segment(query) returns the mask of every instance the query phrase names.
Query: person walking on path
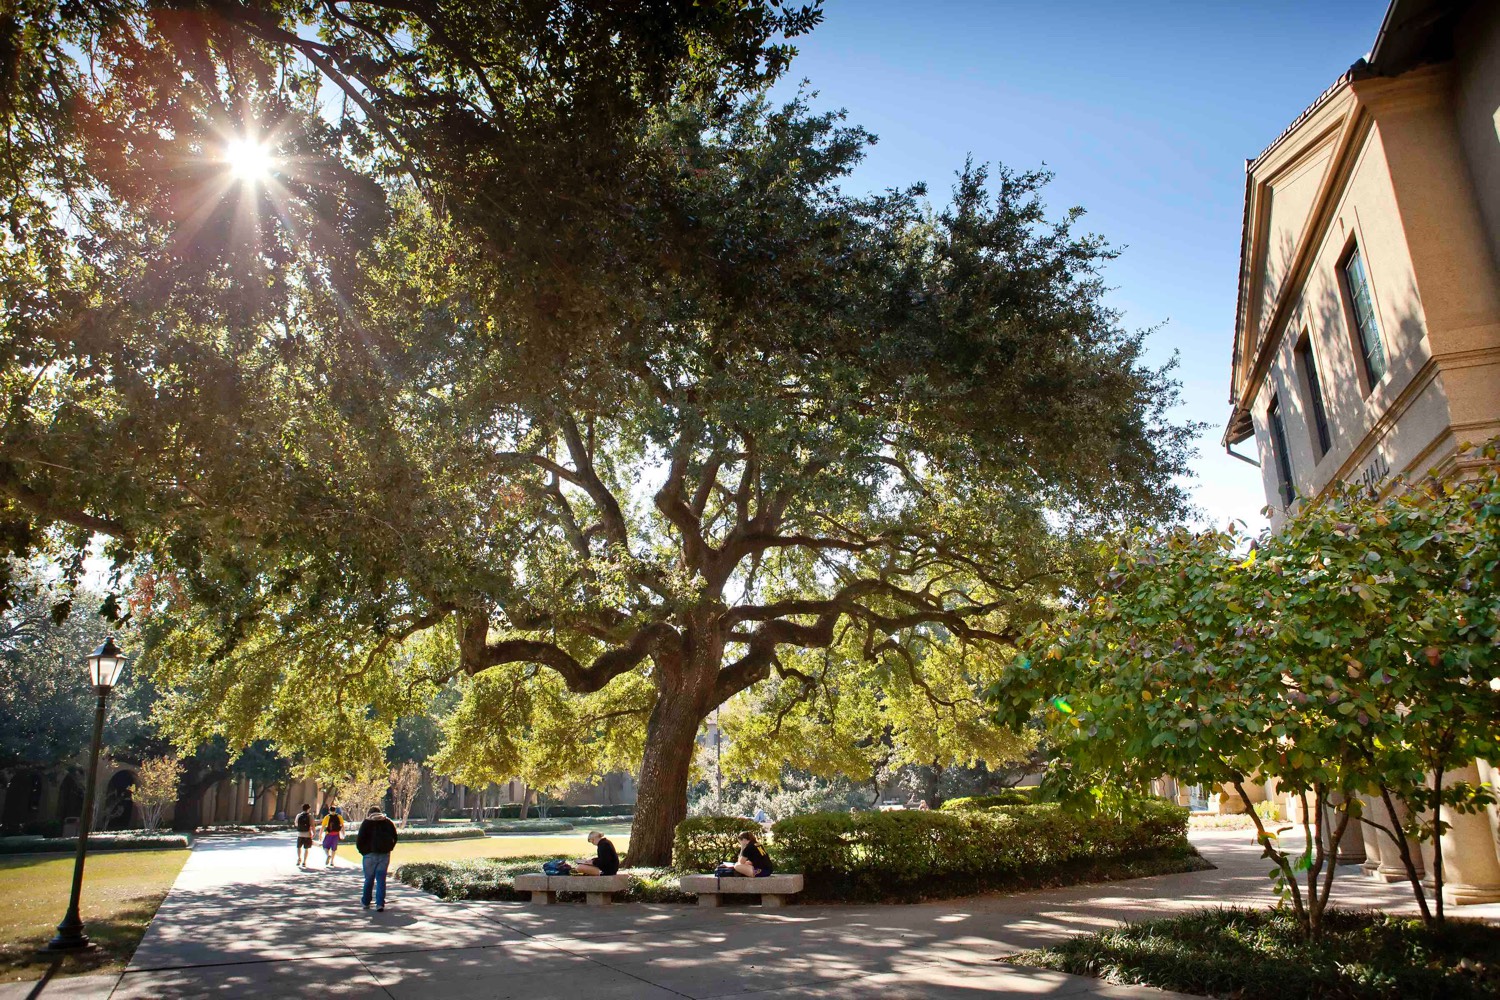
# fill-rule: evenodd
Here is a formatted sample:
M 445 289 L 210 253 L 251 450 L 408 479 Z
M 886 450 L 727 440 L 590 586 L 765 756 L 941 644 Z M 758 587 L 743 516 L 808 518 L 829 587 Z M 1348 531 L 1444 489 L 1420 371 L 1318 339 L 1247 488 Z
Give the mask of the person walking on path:
M 362 856 L 363 875 L 362 906 L 368 910 L 372 900 L 372 889 L 376 912 L 382 912 L 385 907 L 386 881 L 392 851 L 398 840 L 398 832 L 394 823 L 383 814 L 379 806 L 372 806 L 359 828 L 356 839 L 356 848 Z
M 344 829 L 344 818 L 335 808 L 324 816 L 321 824 L 323 832 L 322 846 L 325 851 L 326 861 L 326 867 L 333 867 L 335 862 L 335 854 Z
M 304 804 L 301 810 L 295 817 L 294 822 L 297 838 L 297 867 L 302 868 L 307 867 L 308 859 L 312 845 L 312 835 L 314 822 L 310 804 Z

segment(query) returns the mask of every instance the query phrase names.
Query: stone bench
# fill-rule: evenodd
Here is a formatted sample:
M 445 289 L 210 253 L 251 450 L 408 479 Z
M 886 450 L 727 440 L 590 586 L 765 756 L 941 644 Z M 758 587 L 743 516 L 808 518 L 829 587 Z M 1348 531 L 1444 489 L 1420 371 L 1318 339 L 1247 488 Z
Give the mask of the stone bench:
M 560 892 L 584 892 L 588 905 L 610 905 L 613 901 L 613 893 L 629 889 L 629 879 L 627 875 L 599 876 L 573 875 L 553 876 L 541 874 L 524 874 L 515 876 L 514 883 L 516 890 L 529 892 L 531 902 L 544 905 L 556 903 L 556 894 Z
M 713 875 L 692 875 L 680 877 L 679 885 L 682 890 L 697 893 L 700 906 L 716 907 L 721 904 L 723 895 L 759 895 L 763 906 L 769 908 L 784 906 L 792 896 L 802 891 L 804 884 L 802 874 L 786 874 L 756 878 L 734 877 L 720 878 Z

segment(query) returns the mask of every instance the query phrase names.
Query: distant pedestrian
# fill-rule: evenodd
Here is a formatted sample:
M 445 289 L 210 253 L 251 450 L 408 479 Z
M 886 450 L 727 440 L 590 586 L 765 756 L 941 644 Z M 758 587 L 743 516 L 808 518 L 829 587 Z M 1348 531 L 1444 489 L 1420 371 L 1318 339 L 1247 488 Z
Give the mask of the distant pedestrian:
M 398 832 L 394 823 L 376 806 L 372 806 L 359 828 L 356 840 L 356 848 L 361 855 L 364 876 L 361 901 L 364 908 L 369 908 L 372 900 L 372 889 L 376 912 L 384 911 L 387 874 L 389 869 L 391 853 L 398 840 Z
M 311 812 L 311 804 L 304 804 L 294 820 L 294 824 L 297 836 L 297 867 L 302 868 L 307 867 L 308 857 L 312 844 L 312 834 L 314 822 Z
M 929 811 L 930 808 L 927 799 L 923 799 L 919 801 L 917 808 L 920 811 Z
M 762 806 L 757 806 L 753 816 L 754 821 L 763 828 L 770 824 L 770 818 Z
M 326 867 L 334 867 L 336 851 L 344 829 L 344 818 L 335 808 L 324 816 L 321 825 L 323 833 L 322 846 L 325 851 Z

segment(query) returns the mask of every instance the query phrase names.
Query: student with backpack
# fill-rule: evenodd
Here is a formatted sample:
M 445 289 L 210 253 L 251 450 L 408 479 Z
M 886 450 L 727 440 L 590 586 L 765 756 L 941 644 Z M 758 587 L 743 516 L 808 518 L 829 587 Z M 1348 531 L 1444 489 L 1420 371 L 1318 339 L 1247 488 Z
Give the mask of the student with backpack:
M 301 810 L 296 816 L 294 821 L 297 837 L 297 867 L 306 868 L 310 851 L 312 846 L 312 832 L 314 823 L 310 804 L 303 804 Z
M 344 819 L 335 806 L 324 817 L 321 824 L 323 832 L 322 846 L 325 851 L 326 861 L 326 867 L 333 867 L 335 862 L 335 854 L 344 829 Z
M 379 806 L 372 806 L 358 829 L 356 847 L 361 856 L 364 876 L 361 901 L 364 908 L 369 909 L 373 897 L 377 913 L 384 911 L 387 875 L 392 851 L 398 840 L 398 832 L 396 826 L 381 810 Z

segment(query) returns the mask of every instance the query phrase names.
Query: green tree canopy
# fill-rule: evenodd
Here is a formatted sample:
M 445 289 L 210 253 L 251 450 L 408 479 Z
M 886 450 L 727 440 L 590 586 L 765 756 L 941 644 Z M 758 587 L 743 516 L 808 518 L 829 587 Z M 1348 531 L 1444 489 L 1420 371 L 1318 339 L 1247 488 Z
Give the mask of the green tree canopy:
M 1099 269 L 1114 252 L 1043 210 L 1040 174 L 965 167 L 948 205 L 934 209 L 917 189 L 855 198 L 839 188 L 871 137 L 799 102 L 772 108 L 753 91 L 785 64 L 774 34 L 803 30 L 816 16 L 768 4 L 694 5 L 634 5 L 630 30 L 567 5 L 488 4 L 484 28 L 470 30 L 459 5 L 370 5 L 351 26 L 329 5 L 275 8 L 264 18 L 233 5 L 206 5 L 187 17 L 106 17 L 26 40 L 19 62 L 63 88 L 70 112 L 44 90 L 16 119 L 53 128 L 80 181 L 56 193 L 84 222 L 41 243 L 61 264 L 19 263 L 11 277 L 31 304 L 7 325 L 9 422 L 0 443 L 0 479 L 18 547 L 74 552 L 96 531 L 183 596 L 139 607 L 166 725 L 188 747 L 219 735 L 238 747 L 262 738 L 332 774 L 370 760 L 449 677 L 468 677 L 444 753 L 455 771 L 534 778 L 641 755 L 641 794 L 631 850 L 643 864 L 665 860 L 684 802 L 694 734 L 713 707 L 763 681 L 798 682 L 796 656 L 838 645 L 919 679 L 932 668 L 948 701 L 984 677 L 953 670 L 1011 641 L 1087 557 L 1077 540 L 1104 525 L 1170 516 L 1189 431 L 1166 421 L 1176 387 L 1104 304 Z M 230 185 L 205 150 L 250 127 L 273 136 L 283 167 L 271 183 Z M 38 146 L 19 191 L 63 175 Z M 313 102 L 331 83 L 357 111 L 330 119 Z M 107 60 L 104 75 L 82 74 L 69 43 Z M 668 36 L 637 51 L 616 43 L 636 30 Z

